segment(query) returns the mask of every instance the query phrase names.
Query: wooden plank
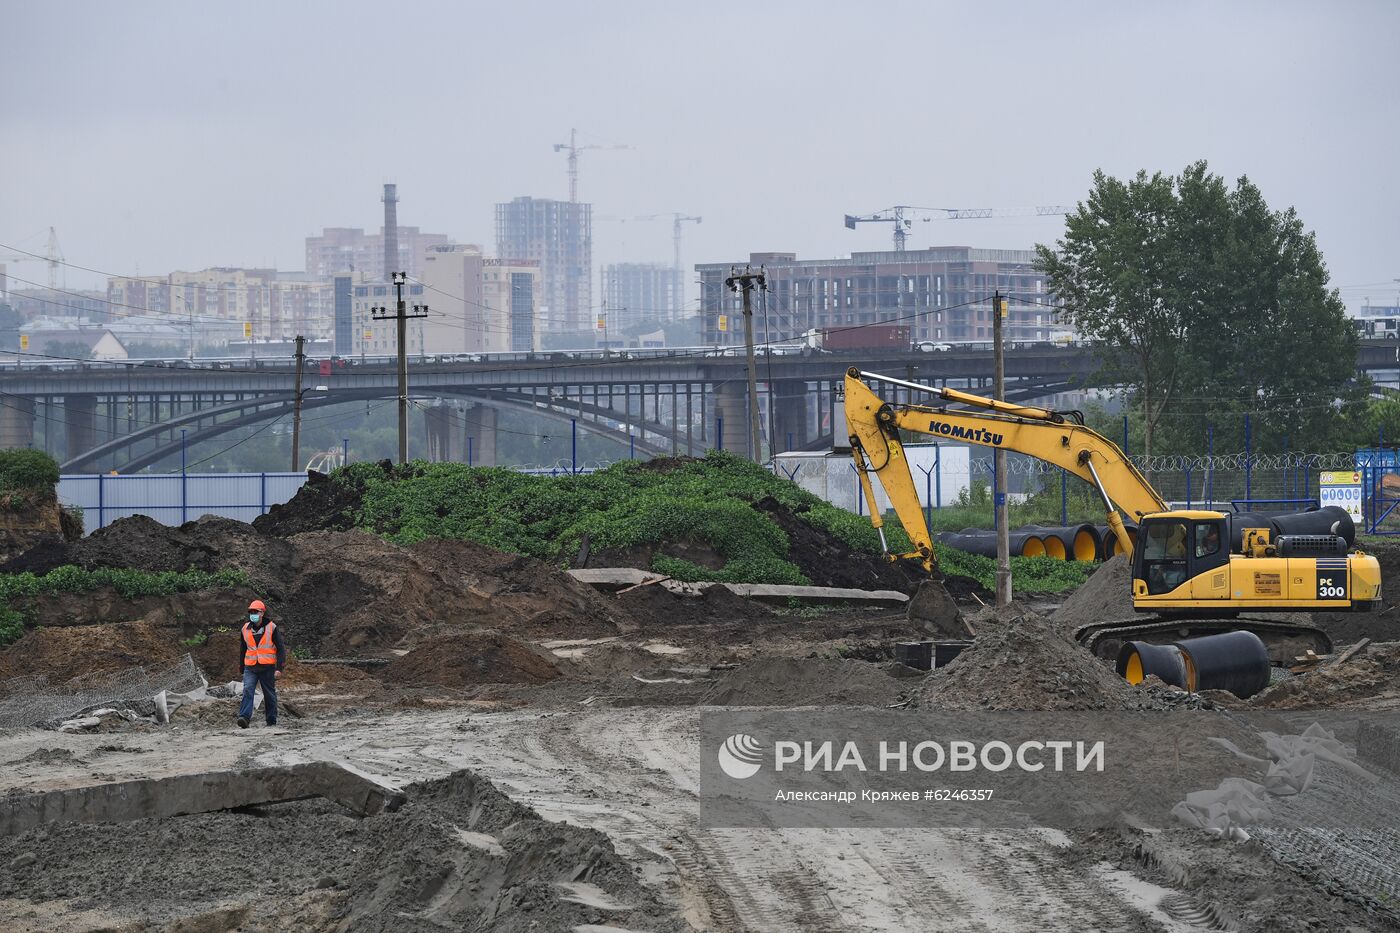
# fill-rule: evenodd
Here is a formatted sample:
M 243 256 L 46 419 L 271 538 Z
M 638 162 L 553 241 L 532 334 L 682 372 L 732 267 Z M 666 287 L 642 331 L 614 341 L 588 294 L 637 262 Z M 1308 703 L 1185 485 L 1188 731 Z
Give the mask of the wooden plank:
M 1371 638 L 1367 637 L 1362 639 L 1344 651 L 1339 655 L 1327 666 L 1332 667 L 1338 666 L 1347 662 L 1364 650 L 1371 642 Z

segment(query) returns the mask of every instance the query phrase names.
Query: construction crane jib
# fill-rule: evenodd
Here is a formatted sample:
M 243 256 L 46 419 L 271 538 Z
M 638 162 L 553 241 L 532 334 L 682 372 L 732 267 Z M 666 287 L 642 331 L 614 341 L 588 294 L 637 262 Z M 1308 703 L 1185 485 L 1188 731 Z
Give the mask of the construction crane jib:
M 866 215 L 844 215 L 845 228 L 854 230 L 860 223 L 893 223 L 894 251 L 904 252 L 907 235 L 914 219 L 926 222 L 936 219 L 946 219 L 950 220 L 1034 216 L 1059 216 L 1071 212 L 1073 208 L 1061 205 L 1052 205 L 1023 208 L 966 208 L 962 209 L 897 205 Z M 920 216 L 922 214 L 938 216 Z
M 569 142 L 565 143 L 554 144 L 553 148 L 555 152 L 568 151 L 569 202 L 578 202 L 578 154 L 583 151 L 590 150 L 617 150 L 633 148 L 626 145 L 603 145 L 593 144 L 577 145 L 577 130 L 571 128 Z

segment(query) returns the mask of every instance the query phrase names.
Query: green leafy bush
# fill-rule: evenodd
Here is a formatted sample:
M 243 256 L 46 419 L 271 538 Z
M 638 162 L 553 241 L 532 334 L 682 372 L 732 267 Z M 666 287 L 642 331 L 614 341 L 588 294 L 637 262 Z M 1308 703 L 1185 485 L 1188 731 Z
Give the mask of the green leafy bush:
M 0 495 L 12 499 L 18 496 L 28 499 L 36 497 L 52 497 L 60 475 L 59 466 L 55 459 L 43 451 L 31 449 L 0 449 Z
M 593 553 L 675 543 L 708 547 L 725 561 L 717 570 L 677 556 L 654 555 L 651 568 L 680 580 L 798 584 L 810 582 L 788 557 L 790 542 L 781 528 L 754 503 L 774 499 L 806 524 L 834 537 L 858 553 L 877 555 L 881 552 L 879 537 L 867 518 L 836 507 L 756 464 L 728 453 L 713 452 L 701 459 L 670 461 L 627 461 L 588 475 L 547 477 L 494 468 L 472 468 L 461 464 L 416 462 L 387 469 L 376 463 L 355 464 L 334 472 L 331 480 L 360 490 L 362 499 L 352 522 L 404 545 L 432 537 L 469 539 L 494 548 L 569 565 L 586 538 Z M 1085 570 L 1064 564 L 1026 564 L 1018 557 L 1013 562 L 1017 588 L 1024 592 L 1058 592 L 1083 580 Z M 941 548 L 938 552 L 947 572 L 974 577 L 991 588 L 993 562 Z M 911 551 L 908 534 L 892 519 L 883 528 L 891 551 Z M 981 487 L 973 490 L 961 507 L 969 511 L 990 510 L 990 495 Z
M 12 643 L 22 637 L 25 627 L 25 617 L 22 613 L 7 607 L 0 607 L 0 646 L 4 646 Z

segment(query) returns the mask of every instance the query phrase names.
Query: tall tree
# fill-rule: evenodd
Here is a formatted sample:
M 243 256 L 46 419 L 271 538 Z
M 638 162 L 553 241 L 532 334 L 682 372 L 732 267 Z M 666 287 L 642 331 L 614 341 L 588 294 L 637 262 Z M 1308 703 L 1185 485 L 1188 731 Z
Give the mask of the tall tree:
M 1233 190 L 1201 161 L 1174 178 L 1140 172 L 1127 184 L 1096 171 L 1091 195 L 1067 221 L 1065 237 L 1053 248 L 1038 245 L 1039 263 L 1064 306 L 1061 317 L 1102 348 L 1107 373 L 1130 390 L 1131 402 L 1140 410 L 1148 455 L 1162 439 L 1183 450 L 1200 443 L 1203 423 L 1213 418 L 1227 436 L 1238 433 L 1247 412 L 1259 434 L 1293 438 L 1295 449 L 1326 433 L 1338 410 L 1363 394 L 1354 374 L 1356 338 L 1336 291 L 1327 289 L 1327 273 L 1315 241 L 1292 210 L 1271 211 L 1258 188 L 1242 176 Z
M 1140 173 L 1126 184 L 1099 171 L 1095 172 L 1093 189 L 1077 211 L 1066 218 L 1066 234 L 1054 250 L 1038 244 L 1038 264 L 1048 277 L 1051 291 L 1064 303 L 1060 315 L 1077 333 L 1105 348 L 1104 363 L 1112 378 L 1132 388 L 1134 401 L 1142 410 L 1148 454 L 1151 450 L 1156 427 L 1175 395 L 1185 356 L 1182 349 L 1191 329 L 1191 316 L 1180 300 L 1173 226 L 1179 213 L 1174 181 L 1169 175 Z

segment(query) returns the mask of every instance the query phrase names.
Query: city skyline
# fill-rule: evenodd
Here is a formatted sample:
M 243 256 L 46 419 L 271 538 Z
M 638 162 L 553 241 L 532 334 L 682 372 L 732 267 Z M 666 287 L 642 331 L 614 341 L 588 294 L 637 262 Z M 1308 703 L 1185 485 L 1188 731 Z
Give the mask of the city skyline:
M 1359 2 L 1325 7 L 1189 3 L 1157 8 L 1088 3 L 1069 9 L 1003 3 L 1001 16 L 973 8 L 892 3 L 857 12 L 832 5 L 711 6 L 690 12 L 630 3 L 528 10 L 419 3 L 396 12 L 395 31 L 413 64 L 388 73 L 352 50 L 378 9 L 361 3 L 250 4 L 213 18 L 201 8 L 165 2 L 85 6 L 81 17 L 66 16 L 64 4 L 8 3 L 13 31 L 33 38 L 0 60 L 0 77 L 19 92 L 7 109 L 8 141 L 0 242 L 41 254 L 52 225 L 70 262 L 122 276 L 219 267 L 299 269 L 303 239 L 329 226 L 378 228 L 382 183 L 400 184 L 400 224 L 445 232 L 459 243 L 492 243 L 493 205 L 518 197 L 567 198 L 567 153 L 554 151 L 577 126 L 580 146 L 630 146 L 580 152 L 579 200 L 595 206 L 593 265 L 671 261 L 670 223 L 639 218 L 677 210 L 707 218 L 683 232 L 687 285 L 695 265 L 768 250 L 825 259 L 886 248 L 888 224 L 844 230 L 840 218 L 902 204 L 960 207 L 1015 207 L 1078 202 L 1098 168 L 1121 177 L 1142 169 L 1177 172 L 1199 157 L 1228 178 L 1249 174 L 1275 209 L 1294 207 L 1319 244 L 1348 306 L 1392 301 L 1400 194 L 1388 180 L 1395 141 L 1385 66 L 1400 11 L 1388 4 Z M 1052 217 L 914 223 L 910 245 L 1024 249 L 1059 236 L 1063 222 Z M 68 287 L 101 288 L 101 277 L 68 268 Z M 44 282 L 42 264 L 11 264 L 14 277 Z M 527 56 L 492 35 L 529 36 Z M 442 116 L 453 104 L 473 108 L 469 122 Z M 1045 87 L 1066 88 L 1059 98 L 1038 96 Z

